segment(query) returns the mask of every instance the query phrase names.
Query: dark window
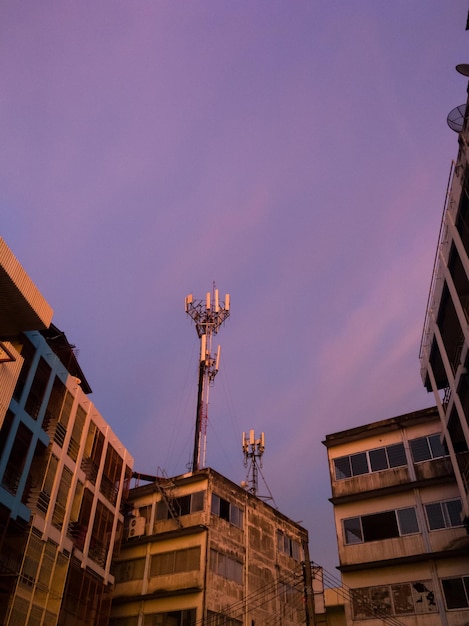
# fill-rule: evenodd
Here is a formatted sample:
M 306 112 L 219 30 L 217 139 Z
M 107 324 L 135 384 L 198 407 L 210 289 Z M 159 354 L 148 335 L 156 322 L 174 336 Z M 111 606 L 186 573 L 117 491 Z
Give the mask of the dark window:
M 196 609 L 189 609 L 187 610 L 166 612 L 164 613 L 157 613 L 144 615 L 143 626 L 196 626 Z
M 51 371 L 50 367 L 41 356 L 35 374 L 25 405 L 25 410 L 33 419 L 37 419 L 41 407 Z
M 382 540 L 412 534 L 419 532 L 418 524 L 415 510 L 415 506 L 403 509 L 388 511 L 360 517 L 350 518 L 343 521 L 344 529 L 345 543 L 350 544 Z
M 397 523 L 397 519 L 394 511 L 385 512 L 362 517 L 363 537 L 365 542 L 385 539 L 399 536 L 399 532 Z
M 243 510 L 212 492 L 212 502 L 211 513 L 241 528 L 243 524 Z
M 177 516 L 183 516 L 203 510 L 204 502 L 204 491 L 199 491 L 172 499 L 172 506 L 173 510 Z M 164 500 L 157 501 L 156 510 L 156 520 L 164 520 L 169 519 L 172 517 L 167 504 Z
M 350 462 L 350 456 L 342 457 L 334 460 L 335 468 L 336 480 L 339 480 L 351 477 L 352 476 Z
M 13 494 L 17 494 L 18 485 L 21 478 L 32 437 L 32 433 L 23 423 L 19 423 L 16 435 L 4 473 L 2 480 L 2 486 Z
M 452 609 L 469 608 L 469 576 L 464 576 L 456 578 L 444 579 L 443 578 L 442 583 L 447 609 Z
M 351 465 L 352 469 L 352 474 L 355 476 L 365 474 L 369 472 L 367 458 L 365 453 L 355 454 L 350 456 Z
M 407 465 L 407 461 L 405 453 L 404 445 L 402 443 L 398 443 L 398 444 L 387 446 L 386 449 L 387 454 L 390 468 L 405 466 Z
M 384 448 L 379 449 L 370 451 L 369 455 L 371 470 L 373 472 L 380 471 L 384 470 L 388 468 L 388 463 L 386 455 L 386 452 Z
M 340 480 L 373 472 L 382 471 L 392 468 L 399 467 L 407 465 L 404 446 L 402 443 L 392 444 L 392 445 L 334 459 L 335 473 L 336 480 Z
M 24 360 L 22 367 L 19 374 L 15 389 L 12 397 L 19 402 L 29 373 L 36 350 L 34 346 L 24 334 L 21 334 L 21 340 L 22 346 L 20 350 L 20 353 Z
M 355 518 L 351 518 L 344 520 L 345 542 L 346 544 L 350 544 L 359 543 L 363 542 L 363 535 L 360 516 Z
M 432 530 L 455 527 L 462 525 L 461 515 L 462 507 L 460 499 L 455 499 L 453 500 L 438 502 L 425 505 L 429 529 Z
M 447 456 L 447 451 L 440 441 L 440 434 L 438 433 L 433 435 L 410 440 L 410 445 L 412 453 L 413 459 L 415 463 L 442 457 Z

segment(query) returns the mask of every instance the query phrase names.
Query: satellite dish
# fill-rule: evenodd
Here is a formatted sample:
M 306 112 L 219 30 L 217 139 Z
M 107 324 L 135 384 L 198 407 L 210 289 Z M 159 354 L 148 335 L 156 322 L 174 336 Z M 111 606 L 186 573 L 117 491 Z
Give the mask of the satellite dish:
M 469 77 L 469 64 L 459 64 L 456 66 L 456 70 L 461 74 L 467 77 Z
M 463 129 L 466 110 L 466 104 L 463 104 L 456 107 L 448 114 L 447 121 L 449 127 L 455 132 L 460 133 Z

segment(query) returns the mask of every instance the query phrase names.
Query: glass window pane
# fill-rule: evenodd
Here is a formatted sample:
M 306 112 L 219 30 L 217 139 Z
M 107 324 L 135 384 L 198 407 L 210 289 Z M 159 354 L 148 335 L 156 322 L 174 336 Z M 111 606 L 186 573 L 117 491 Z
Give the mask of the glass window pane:
M 419 462 L 431 459 L 431 453 L 429 447 L 428 442 L 426 437 L 422 437 L 410 441 L 411 450 L 414 462 Z
M 388 464 L 386 454 L 384 447 L 379 449 L 369 451 L 369 457 L 370 461 L 371 471 L 374 472 L 380 471 L 388 469 Z
M 345 542 L 346 544 L 350 544 L 361 543 L 363 540 L 360 517 L 357 517 L 344 520 Z
M 398 510 L 397 513 L 400 529 L 400 534 L 403 535 L 417 533 L 419 532 L 419 528 L 417 520 L 415 507 L 409 507 L 409 508 Z
M 212 514 L 219 515 L 220 513 L 220 498 L 214 493 L 212 493 L 212 503 L 211 510 Z
M 388 455 L 389 463 L 389 467 L 399 467 L 407 465 L 407 461 L 404 446 L 401 442 L 390 446 L 387 446 L 386 450 Z
M 428 437 L 428 438 L 433 458 L 437 458 L 442 457 L 447 455 L 446 451 L 443 445 L 440 441 L 440 434 L 436 434 Z
M 457 499 L 445 503 L 445 507 L 447 516 L 448 526 L 450 527 L 461 526 L 462 524 L 461 514 L 462 508 L 461 500 Z
M 440 503 L 434 503 L 425 505 L 429 528 L 430 530 L 434 530 L 438 529 L 445 528 L 445 523 L 442 508 Z
M 355 454 L 350 456 L 350 458 L 352 469 L 352 475 L 355 476 L 365 474 L 369 472 L 367 458 L 365 453 Z
M 201 492 L 196 492 L 192 494 L 191 507 L 191 512 L 194 512 L 203 510 L 204 502 L 204 491 L 199 491 Z
M 339 480 L 351 477 L 350 456 L 346 456 L 344 457 L 338 458 L 334 460 L 335 468 L 335 474 L 336 480 Z
M 447 609 L 465 608 L 469 606 L 467 596 L 465 592 L 464 586 L 462 578 L 454 578 L 450 579 L 442 580 L 442 584 L 446 602 Z

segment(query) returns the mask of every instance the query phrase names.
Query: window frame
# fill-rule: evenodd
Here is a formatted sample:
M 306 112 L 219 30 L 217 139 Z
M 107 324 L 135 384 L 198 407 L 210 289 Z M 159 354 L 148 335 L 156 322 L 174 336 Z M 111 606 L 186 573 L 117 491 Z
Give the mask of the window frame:
M 445 604 L 447 610 L 454 610 L 469 609 L 469 575 L 461 575 L 463 576 L 451 577 L 441 579 L 442 588 Z M 449 587 L 444 583 L 450 583 L 450 581 L 460 581 L 461 588 L 457 591 L 462 591 L 465 597 L 465 604 L 454 605 L 455 598 L 447 595 L 447 591 L 450 591 Z M 451 599 L 452 606 L 449 605 L 448 599 Z
M 387 445 L 338 457 L 334 459 L 334 475 L 336 481 L 349 479 L 364 475 L 408 466 L 408 461 L 403 442 L 397 442 Z M 372 459 L 378 452 L 384 452 L 387 467 L 383 468 L 373 469 L 373 463 L 376 467 L 377 458 Z M 398 463 L 390 456 L 390 450 L 400 447 L 400 454 L 405 463 Z M 338 467 L 338 462 L 343 462 L 343 470 Z M 349 475 L 347 475 L 347 460 L 348 462 L 348 471 Z M 367 470 L 363 472 L 365 465 Z M 340 476 L 340 472 L 345 475 Z
M 211 499 L 211 513 L 224 520 L 241 529 L 243 529 L 243 524 L 244 510 L 236 505 L 223 498 L 214 492 L 212 492 Z
M 426 435 L 409 440 L 409 445 L 413 463 L 416 464 L 424 462 L 448 457 L 449 454 L 444 444 L 440 443 L 441 433 L 435 433 L 428 435 Z M 428 453 L 428 457 L 415 459 L 418 450 L 416 450 L 417 442 L 422 442 L 425 441 Z M 444 454 L 435 454 L 432 442 L 436 442 L 437 440 L 439 446 L 443 449 Z
M 453 524 L 452 515 L 448 507 L 451 503 L 459 503 L 459 514 L 462 510 L 462 503 L 461 499 L 456 497 L 451 499 L 427 503 L 424 504 L 427 526 L 430 531 L 442 530 L 464 526 L 461 516 L 460 514 L 458 522 L 459 523 Z M 429 512 L 429 507 L 435 507 L 439 506 L 443 523 L 443 525 L 432 527 Z
M 394 509 L 358 516 L 342 519 L 342 524 L 344 545 L 352 545 L 377 541 L 383 541 L 421 533 L 419 526 L 415 506 Z M 364 528 L 363 519 L 378 517 L 383 518 L 387 515 L 391 516 L 394 513 L 394 520 L 390 517 L 389 521 L 390 525 L 394 522 L 397 533 L 396 535 L 382 536 L 378 536 L 374 534 L 369 538 L 373 522 L 373 520 L 369 520 L 370 526 L 367 524 Z M 417 530 L 412 530 L 406 531 L 403 526 L 410 521 L 404 519 L 404 512 L 413 510 L 413 516 L 416 524 Z M 346 540 L 350 537 L 356 537 L 356 540 Z M 377 529 L 382 531 L 382 526 Z M 351 525 L 355 522 L 355 528 Z

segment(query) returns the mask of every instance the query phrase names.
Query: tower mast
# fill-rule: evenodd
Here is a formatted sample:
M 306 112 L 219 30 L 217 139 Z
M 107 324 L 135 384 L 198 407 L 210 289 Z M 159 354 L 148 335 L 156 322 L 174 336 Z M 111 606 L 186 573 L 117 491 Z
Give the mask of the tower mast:
M 188 295 L 185 299 L 185 311 L 193 319 L 200 343 L 198 390 L 195 433 L 192 466 L 192 471 L 196 471 L 205 465 L 206 445 L 206 436 L 208 416 L 208 405 L 209 389 L 213 384 L 219 367 L 220 351 L 219 345 L 215 356 L 212 352 L 212 336 L 216 335 L 221 326 L 230 314 L 230 296 L 226 293 L 225 302 L 219 302 L 219 292 L 214 286 L 213 293 L 207 292 L 205 300 L 194 300 L 192 294 Z

